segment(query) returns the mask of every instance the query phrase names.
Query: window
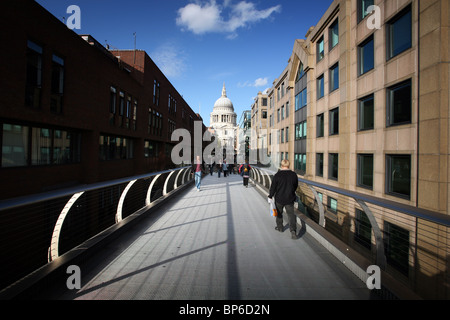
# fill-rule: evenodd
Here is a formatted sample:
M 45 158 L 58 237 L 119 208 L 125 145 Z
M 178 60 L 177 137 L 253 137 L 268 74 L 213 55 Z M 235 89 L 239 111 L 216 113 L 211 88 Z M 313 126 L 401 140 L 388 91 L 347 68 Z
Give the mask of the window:
M 99 154 L 100 160 L 108 160 L 129 159 L 133 158 L 133 152 L 134 152 L 133 148 L 134 144 L 132 139 L 116 136 L 100 135 L 99 144 Z
M 28 134 L 29 128 L 25 126 L 9 124 L 3 124 L 2 129 L 2 161 L 1 163 L 2 167 L 7 167 L 26 166 L 27 164 L 29 149 L 29 136 Z
M 368 96 L 358 100 L 358 130 L 369 130 L 374 128 L 374 95 L 372 94 Z
M 339 134 L 339 108 L 335 108 L 329 112 L 329 133 L 330 135 L 334 135 Z
M 358 76 L 362 75 L 371 70 L 374 68 L 374 46 L 373 35 L 370 36 L 370 37 L 363 42 L 358 46 Z
M 112 86 L 110 88 L 110 115 L 109 122 L 112 126 L 113 125 L 115 124 L 116 106 L 116 88 Z
M 304 175 L 306 172 L 306 154 L 304 153 L 295 153 L 294 156 L 294 170 L 298 173 L 302 175 Z
M 288 118 L 289 116 L 289 107 L 290 109 L 289 101 L 286 102 L 285 113 L 285 117 Z
M 337 153 L 330 153 L 329 156 L 329 160 L 328 177 L 329 179 L 336 180 L 338 179 L 338 163 L 339 157 Z
M 303 63 L 300 63 L 299 69 L 298 69 L 296 77 L 296 82 L 297 82 L 302 78 L 305 73 L 304 70 Z
M 330 92 L 331 92 L 339 88 L 339 65 L 338 63 L 336 64 L 330 68 Z
M 80 162 L 80 145 L 81 137 L 79 133 L 64 130 L 45 128 L 30 127 L 10 124 L 3 124 L 2 139 L 2 167 L 10 167 L 34 165 L 53 165 Z
M 307 136 L 307 122 L 305 121 L 298 123 L 295 126 L 295 140 L 305 139 Z
M 411 107 L 411 79 L 391 87 L 387 89 L 387 126 L 397 125 L 402 124 L 411 123 Z
M 387 59 L 390 59 L 412 47 L 412 25 L 411 6 L 409 6 L 402 11 L 396 16 L 386 24 L 386 28 L 387 32 L 386 36 L 387 40 Z
M 329 42 L 330 50 L 336 46 L 339 42 L 339 26 L 338 19 L 336 19 L 332 24 L 329 29 Z
M 360 244 L 368 249 L 371 249 L 371 240 L 372 228 L 369 220 L 365 212 L 359 209 L 356 209 L 355 220 L 355 229 L 354 240 Z
M 328 196 L 327 200 L 328 200 L 327 206 L 328 204 L 328 210 L 332 212 L 333 213 L 337 213 L 337 200 L 333 198 Z
M 284 104 L 281 108 L 281 119 L 282 121 L 285 117 L 285 109 Z
M 323 36 L 318 40 L 317 45 L 317 61 L 319 61 L 323 59 L 324 57 L 324 38 Z
M 280 108 L 278 108 L 277 111 L 277 122 L 281 121 L 280 120 Z
M 324 135 L 324 113 L 317 115 L 317 137 L 323 137 Z
M 324 154 L 322 153 L 317 153 L 316 156 L 316 175 L 322 177 L 323 177 L 323 172 L 324 158 Z
M 54 54 L 53 53 L 52 60 L 52 70 L 51 91 L 51 95 L 50 108 L 51 112 L 58 114 L 62 113 L 62 103 L 64 87 L 64 59 Z
M 155 78 L 154 82 L 153 91 L 153 104 L 157 106 L 159 106 L 160 88 L 160 84 Z
M 373 187 L 373 155 L 371 154 L 358 154 L 357 157 L 357 184 L 358 186 L 367 188 L 372 189 Z
M 305 88 L 295 96 L 295 109 L 296 111 L 306 106 L 307 104 L 307 88 Z
M 280 138 L 280 143 L 284 143 L 284 137 L 285 137 L 284 133 L 284 129 L 285 128 L 281 129 Z
M 42 81 L 42 55 L 43 51 L 41 46 L 29 40 L 27 43 L 26 60 L 27 60 L 26 73 L 26 84 L 25 101 L 26 105 L 35 108 L 40 108 L 41 99 Z
M 368 14 L 367 10 L 369 7 L 370 6 L 374 4 L 373 2 L 375 1 L 371 0 L 358 0 L 358 22 L 359 22 L 365 18 Z
M 317 78 L 317 99 L 319 99 L 323 97 L 324 95 L 324 76 L 323 74 Z
M 408 275 L 409 269 L 409 231 L 386 221 L 384 223 L 384 245 L 386 257 L 387 262 L 401 272 L 406 275 Z
M 268 111 L 264 110 L 262 112 L 262 119 L 267 119 L 267 112 Z
M 150 141 L 149 140 L 145 140 L 144 145 L 144 157 L 147 158 L 157 158 L 159 154 L 159 146 L 158 142 Z
M 411 182 L 411 155 L 386 155 L 386 193 L 392 195 L 408 199 L 410 198 Z
M 289 127 L 286 127 L 285 130 L 285 141 L 288 142 L 289 140 Z

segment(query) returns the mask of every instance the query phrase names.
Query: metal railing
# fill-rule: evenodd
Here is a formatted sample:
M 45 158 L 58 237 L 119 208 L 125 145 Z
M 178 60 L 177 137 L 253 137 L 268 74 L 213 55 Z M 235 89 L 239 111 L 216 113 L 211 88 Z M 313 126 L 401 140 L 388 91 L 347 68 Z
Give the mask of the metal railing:
M 0 267 L 0 292 L 22 278 L 44 266 L 58 260 L 61 256 L 112 227 L 119 228 L 137 216 L 141 215 L 158 202 L 171 196 L 179 188 L 194 180 L 190 174 L 191 166 L 184 167 L 82 186 L 0 201 L 0 214 L 2 218 L 0 237 L 0 253 L 2 260 Z
M 407 205 L 398 202 L 299 178 L 299 186 L 297 190 L 298 200 L 298 209 L 317 224 L 347 246 L 391 276 L 419 296 L 426 299 L 450 299 L 450 216 L 420 208 Z M 255 182 L 269 190 L 275 171 L 253 166 L 252 177 Z

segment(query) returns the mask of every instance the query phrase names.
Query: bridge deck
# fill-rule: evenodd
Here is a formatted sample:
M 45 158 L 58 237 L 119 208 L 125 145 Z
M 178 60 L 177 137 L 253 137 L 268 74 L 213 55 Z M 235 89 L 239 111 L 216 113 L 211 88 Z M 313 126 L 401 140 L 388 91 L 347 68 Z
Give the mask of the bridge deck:
M 299 239 L 292 240 L 288 228 L 282 233 L 275 230 L 274 218 L 269 215 L 267 202 L 251 184 L 245 189 L 240 176 L 234 175 L 219 178 L 215 175 L 203 178 L 201 191 L 197 192 L 193 187 L 179 194 L 131 230 L 114 241 L 81 268 L 82 286 L 80 290 L 67 290 L 52 297 L 60 299 L 156 299 L 174 300 L 179 299 L 193 300 L 206 299 L 229 300 L 249 299 L 261 300 L 290 299 L 370 299 L 371 295 L 365 284 L 360 280 L 308 234 L 298 227 Z

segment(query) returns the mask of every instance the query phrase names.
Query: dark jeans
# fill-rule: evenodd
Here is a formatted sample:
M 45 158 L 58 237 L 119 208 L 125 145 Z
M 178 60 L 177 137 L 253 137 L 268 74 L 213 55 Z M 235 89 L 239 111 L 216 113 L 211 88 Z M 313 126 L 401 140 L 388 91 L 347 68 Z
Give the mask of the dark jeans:
M 244 186 L 248 186 L 249 177 L 243 177 L 243 184 Z
M 287 209 L 286 210 L 286 213 L 288 217 L 290 232 L 295 231 L 296 233 L 297 225 L 296 216 L 294 212 L 294 204 L 283 205 L 276 202 L 275 201 L 275 205 L 277 209 L 278 213 L 276 220 L 277 227 L 282 229 L 283 227 L 283 208 Z

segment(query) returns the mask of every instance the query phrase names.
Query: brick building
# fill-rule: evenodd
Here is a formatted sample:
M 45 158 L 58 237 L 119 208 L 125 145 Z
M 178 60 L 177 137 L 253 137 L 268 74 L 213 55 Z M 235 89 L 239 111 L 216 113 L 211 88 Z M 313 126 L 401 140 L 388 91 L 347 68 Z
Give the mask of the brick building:
M 74 185 L 90 183 L 145 173 L 171 167 L 170 152 L 174 144 L 169 140 L 174 128 L 185 128 L 193 132 L 194 121 L 203 121 L 189 106 L 147 54 L 140 50 L 123 50 L 109 51 L 89 35 L 78 35 L 34 1 L 19 0 L 7 3 L 0 15 L 2 49 L 0 53 L 0 86 L 2 90 L 0 97 L 0 165 L 0 199 L 36 193 Z

